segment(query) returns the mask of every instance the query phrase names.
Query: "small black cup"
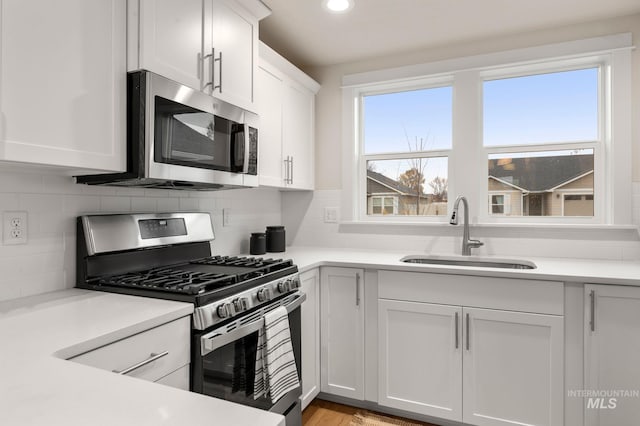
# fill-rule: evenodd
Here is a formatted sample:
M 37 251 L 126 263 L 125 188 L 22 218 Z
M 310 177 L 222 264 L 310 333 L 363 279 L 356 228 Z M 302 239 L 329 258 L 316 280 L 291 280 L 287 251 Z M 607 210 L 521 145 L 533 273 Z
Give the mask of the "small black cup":
M 255 255 L 260 255 L 266 253 L 266 237 L 265 233 L 252 233 L 250 239 L 250 254 Z

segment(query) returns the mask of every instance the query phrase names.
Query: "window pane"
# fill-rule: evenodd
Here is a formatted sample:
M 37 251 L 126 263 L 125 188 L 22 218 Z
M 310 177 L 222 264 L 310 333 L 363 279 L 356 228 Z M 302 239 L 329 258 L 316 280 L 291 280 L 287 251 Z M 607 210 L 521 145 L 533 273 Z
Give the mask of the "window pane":
M 404 216 L 408 215 L 437 216 L 447 214 L 447 193 L 448 159 L 444 157 L 425 157 L 414 159 L 390 160 L 367 161 L 367 210 L 368 214 L 382 214 L 381 202 L 384 203 L 384 213 Z
M 364 150 L 365 154 L 396 152 L 409 152 L 439 149 L 450 149 L 452 142 L 452 87 L 443 87 L 374 95 L 363 96 Z
M 491 214 L 502 214 L 510 216 L 593 216 L 594 176 L 594 149 L 579 149 L 578 150 L 495 154 L 489 156 L 488 167 L 488 190 L 491 197 Z M 502 204 L 503 210 L 498 212 L 494 207 L 498 204 Z M 504 197 L 502 203 L 497 201 L 499 196 Z M 573 197 L 579 192 L 579 200 Z
M 490 146 L 582 141 L 593 141 L 598 139 L 598 68 L 586 69 L 495 80 L 483 82 L 483 94 L 484 146 Z

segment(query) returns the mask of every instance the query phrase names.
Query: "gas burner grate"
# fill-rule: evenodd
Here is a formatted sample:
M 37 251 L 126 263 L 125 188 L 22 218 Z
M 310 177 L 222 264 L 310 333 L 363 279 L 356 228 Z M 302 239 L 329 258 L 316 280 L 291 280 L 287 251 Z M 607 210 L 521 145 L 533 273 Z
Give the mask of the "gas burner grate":
M 214 256 L 192 261 L 189 263 L 196 264 L 210 265 L 233 266 L 259 268 L 269 267 L 271 265 L 282 262 L 281 260 L 276 260 L 269 258 L 268 259 L 248 257 L 226 256 Z
M 188 271 L 172 268 L 164 268 L 141 272 L 135 272 L 106 277 L 99 279 L 98 284 L 104 286 L 109 286 L 135 288 L 139 288 L 195 295 L 236 283 L 238 278 L 232 275 L 192 271 Z

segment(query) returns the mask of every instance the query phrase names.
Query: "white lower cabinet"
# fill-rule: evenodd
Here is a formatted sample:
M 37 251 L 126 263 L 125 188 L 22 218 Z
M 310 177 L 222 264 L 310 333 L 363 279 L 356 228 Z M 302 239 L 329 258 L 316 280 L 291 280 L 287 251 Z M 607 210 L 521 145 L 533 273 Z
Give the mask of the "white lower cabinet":
M 320 391 L 320 301 L 319 272 L 317 268 L 300 274 L 301 290 L 305 293 L 307 298 L 301 307 L 301 321 L 302 325 L 301 342 L 301 349 L 302 403 L 302 410 L 317 396 Z
M 364 399 L 364 286 L 363 280 L 364 273 L 363 269 L 329 267 L 322 267 L 321 273 L 321 391 L 335 395 L 360 400 Z
M 630 426 L 638 424 L 640 417 L 640 398 L 637 394 L 640 390 L 640 370 L 638 363 L 640 352 L 640 288 L 604 285 L 585 285 L 585 378 L 584 389 L 604 392 L 602 396 L 584 397 L 585 426 Z M 614 391 L 623 391 L 617 394 Z
M 539 426 L 562 426 L 564 416 L 564 349 L 563 284 L 550 282 L 379 271 L 378 332 L 379 391 L 378 403 L 383 406 L 478 426 L 534 425 Z M 537 306 L 543 313 L 516 312 L 504 309 L 510 303 L 525 311 Z M 488 308 L 468 307 L 480 304 Z M 522 297 L 515 302 L 518 292 Z
M 72 361 L 82 364 L 145 380 L 157 382 L 183 389 L 189 389 L 190 337 L 190 317 L 187 316 L 98 348 L 70 359 Z
M 391 300 L 378 300 L 379 341 L 379 388 L 378 403 L 381 405 L 427 415 L 458 421 L 462 420 L 462 375 L 460 321 L 463 308 L 452 306 Z
M 562 425 L 564 416 L 563 409 L 564 388 L 563 384 L 564 342 L 563 317 L 557 316 L 464 307 L 463 312 L 464 316 L 463 385 L 463 423 L 486 426 L 527 425 Z

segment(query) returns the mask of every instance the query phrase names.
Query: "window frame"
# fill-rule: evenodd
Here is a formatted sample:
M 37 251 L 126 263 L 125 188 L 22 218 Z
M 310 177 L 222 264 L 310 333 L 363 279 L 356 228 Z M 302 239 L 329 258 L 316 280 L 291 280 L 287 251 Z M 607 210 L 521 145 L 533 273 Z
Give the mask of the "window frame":
M 355 201 L 357 212 L 357 220 L 363 222 L 379 221 L 396 222 L 422 222 L 443 223 L 447 221 L 447 215 L 435 216 L 405 215 L 397 215 L 397 208 L 394 215 L 384 215 L 368 214 L 368 206 L 366 201 L 367 175 L 367 161 L 401 160 L 419 158 L 449 158 L 452 148 L 415 151 L 390 152 L 369 154 L 365 154 L 364 125 L 364 118 L 361 114 L 364 110 L 364 97 L 424 89 L 432 89 L 452 86 L 453 78 L 449 75 L 434 75 L 414 80 L 399 82 L 387 82 L 361 88 L 354 91 L 355 99 L 355 114 L 357 121 L 355 128 L 357 167 L 358 173 L 356 197 L 365 199 L 364 202 L 359 199 Z
M 366 183 L 361 158 L 362 147 L 360 137 L 362 124 L 359 115 L 359 97 L 362 93 L 411 86 L 422 89 L 425 81 L 451 81 L 453 86 L 453 144 L 450 151 L 432 154 L 448 157 L 448 212 L 458 194 L 469 198 L 471 223 L 543 227 L 560 224 L 571 225 L 626 225 L 632 223 L 631 182 L 631 122 L 632 40 L 630 32 L 605 36 L 428 63 L 347 75 L 343 77 L 343 189 L 342 194 L 343 222 L 367 222 L 366 215 L 362 214 L 360 195 Z M 594 151 L 594 191 L 595 195 L 594 218 L 552 216 L 518 217 L 510 216 L 490 217 L 488 206 L 487 168 L 488 152 L 514 152 L 514 147 L 526 152 L 534 151 L 540 146 L 531 144 L 519 146 L 485 147 L 482 141 L 482 83 L 484 79 L 586 68 L 595 64 L 601 66 L 601 87 L 599 120 L 602 124 L 599 128 L 600 144 Z M 594 149 L 593 143 L 582 141 L 556 144 L 544 144 L 540 150 L 548 151 L 581 148 Z M 447 221 L 447 217 L 394 217 L 387 218 L 383 223 L 406 222 L 423 223 Z

